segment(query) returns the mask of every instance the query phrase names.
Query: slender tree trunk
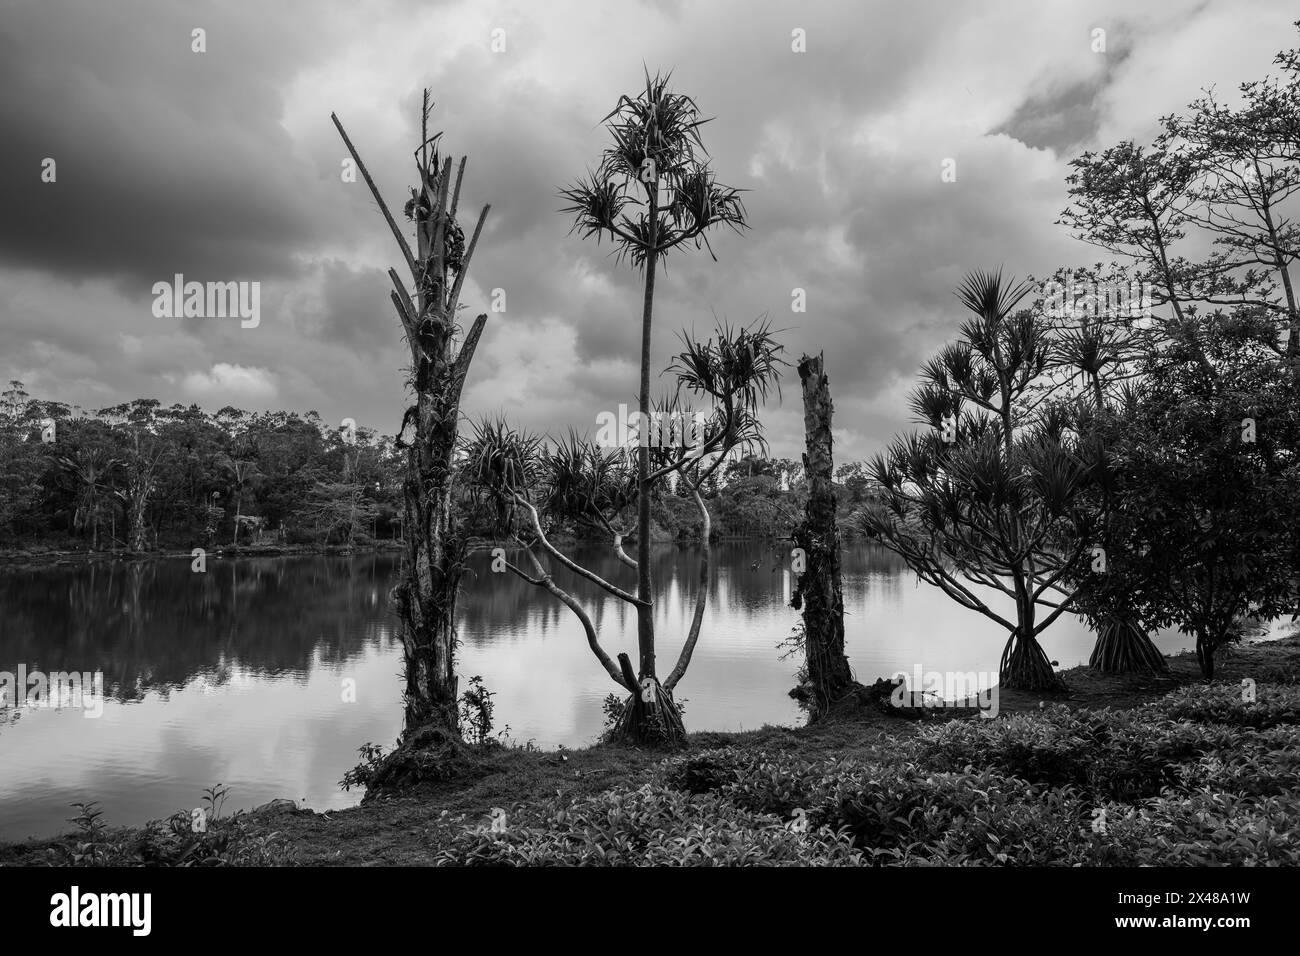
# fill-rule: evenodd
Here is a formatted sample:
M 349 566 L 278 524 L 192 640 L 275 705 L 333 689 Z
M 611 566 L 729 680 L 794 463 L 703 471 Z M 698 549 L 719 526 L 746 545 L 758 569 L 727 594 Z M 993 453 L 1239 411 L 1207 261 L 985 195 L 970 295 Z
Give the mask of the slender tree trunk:
M 146 518 L 148 495 L 145 487 L 140 487 L 132 498 L 130 520 L 130 549 L 135 552 L 143 552 L 147 546 L 147 533 Z
M 645 603 L 637 605 L 639 675 L 632 673 L 629 657 L 620 654 L 624 680 L 636 689 L 626 702 L 622 716 L 613 728 L 612 737 L 640 744 L 677 744 L 685 738 L 684 723 L 671 691 L 660 682 L 657 675 L 653 607 L 653 582 L 651 570 L 651 499 L 649 434 L 650 430 L 650 374 L 653 303 L 657 256 L 653 249 L 657 241 L 658 183 L 652 187 L 649 205 L 650 224 L 645 270 L 640 373 L 638 446 L 637 568 L 638 578 L 637 597 Z
M 238 541 L 240 524 L 239 519 L 242 507 L 242 487 L 237 487 L 235 501 L 234 532 L 232 540 L 232 546 L 238 546 Z
M 638 459 L 638 510 L 637 533 L 638 573 L 638 597 L 645 603 L 637 607 L 640 679 L 656 679 L 650 536 L 651 505 L 649 476 L 650 450 L 645 432 L 648 428 L 650 408 L 650 371 L 652 336 L 652 319 L 655 275 L 657 259 L 653 247 L 657 240 L 658 193 L 656 184 L 651 188 L 649 242 L 651 247 L 646 254 L 642 331 L 639 402 L 640 417 Z
M 1213 680 L 1215 667 L 1214 655 L 1217 648 L 1211 639 L 1202 632 L 1197 632 L 1196 653 L 1199 666 L 1203 677 L 1208 681 Z
M 798 576 L 791 605 L 803 612 L 805 653 L 810 710 L 813 721 L 826 714 L 834 703 L 851 690 L 855 682 L 844 650 L 845 641 L 840 563 L 840 541 L 837 528 L 833 473 L 832 404 L 822 356 L 803 356 L 798 366 L 803 394 L 806 451 L 803 459 L 809 490 L 804 519 L 792 536 L 796 547 L 802 550 L 806 566 Z

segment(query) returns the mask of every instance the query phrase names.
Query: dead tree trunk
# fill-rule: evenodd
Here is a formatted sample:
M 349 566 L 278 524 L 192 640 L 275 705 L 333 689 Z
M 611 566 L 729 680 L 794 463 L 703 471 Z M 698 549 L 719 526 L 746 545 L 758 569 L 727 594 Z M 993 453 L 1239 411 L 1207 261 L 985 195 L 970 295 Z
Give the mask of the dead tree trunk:
M 840 542 L 836 520 L 836 502 L 833 483 L 832 428 L 832 404 L 822 356 L 804 356 L 798 366 L 803 395 L 806 448 L 803 460 L 809 490 L 804 519 L 794 531 L 795 559 L 804 563 L 793 590 L 791 605 L 803 611 L 806 681 L 794 694 L 807 702 L 814 721 L 853 689 L 854 681 L 844 649 L 845 642 L 840 562 Z
M 452 468 L 459 423 L 459 404 L 465 377 L 487 317 L 479 314 L 457 350 L 453 348 L 460 291 L 490 206 L 484 206 L 467 247 L 455 217 L 466 162 L 463 157 L 452 189 L 450 157 L 442 164 L 436 145 L 439 135 L 428 136 L 427 122 L 431 105 L 426 90 L 422 118 L 422 139 L 415 156 L 422 181 L 405 208 L 416 229 L 417 250 L 414 255 L 337 117 L 332 118 L 395 237 L 410 271 L 414 296 L 395 270 L 388 270 L 395 289 L 390 293 L 411 349 L 415 402 L 404 414 L 396 443 L 407 452 L 403 484 L 405 553 L 399 582 L 392 592 L 405 663 L 405 732 L 429 725 L 458 738 L 455 611 L 466 546 L 452 512 Z

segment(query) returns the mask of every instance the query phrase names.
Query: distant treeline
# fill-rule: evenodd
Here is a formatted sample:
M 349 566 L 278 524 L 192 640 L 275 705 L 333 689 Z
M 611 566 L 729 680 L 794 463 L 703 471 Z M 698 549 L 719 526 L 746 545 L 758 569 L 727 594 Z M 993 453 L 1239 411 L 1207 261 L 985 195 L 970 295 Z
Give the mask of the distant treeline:
M 93 412 L 29 396 L 21 382 L 12 381 L 0 396 L 0 549 L 115 550 L 173 550 L 216 545 L 367 545 L 401 538 L 403 452 L 394 439 L 364 428 L 327 425 L 315 411 L 254 413 L 227 406 L 212 414 L 195 405 L 163 405 L 155 399 L 141 399 Z M 748 457 L 731 462 L 707 490 L 714 538 L 787 536 L 804 507 L 802 468 L 796 462 Z M 701 520 L 693 502 L 669 493 L 655 504 L 655 525 L 662 540 L 698 539 Z M 860 463 L 840 467 L 844 516 L 866 499 L 871 485 Z M 465 496 L 460 502 L 460 517 L 469 536 L 492 537 L 494 522 L 483 504 Z M 594 529 L 563 529 L 576 538 L 594 534 Z

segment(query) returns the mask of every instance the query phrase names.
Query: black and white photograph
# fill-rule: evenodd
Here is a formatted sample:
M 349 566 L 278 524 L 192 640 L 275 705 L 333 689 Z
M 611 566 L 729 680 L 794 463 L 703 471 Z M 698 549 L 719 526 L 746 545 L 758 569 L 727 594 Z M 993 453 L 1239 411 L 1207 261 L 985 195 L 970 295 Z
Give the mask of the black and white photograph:
M 166 936 L 187 887 L 221 893 L 234 917 L 323 886 L 364 887 L 417 867 L 429 906 L 461 906 L 443 869 L 498 868 L 465 894 L 578 892 L 578 868 L 797 868 L 865 902 L 879 884 L 923 896 L 958 869 L 991 923 L 1010 898 L 1054 910 L 1050 933 L 1172 940 L 1192 931 L 1231 947 L 1274 922 L 1253 872 L 1300 863 L 1300 8 L 1280 0 L 802 0 L 263 0 L 0 0 L 0 905 L 9 924 L 103 940 Z M 626 883 L 629 904 L 666 910 L 699 893 L 757 894 L 725 875 Z M 795 883 L 764 884 L 794 904 Z

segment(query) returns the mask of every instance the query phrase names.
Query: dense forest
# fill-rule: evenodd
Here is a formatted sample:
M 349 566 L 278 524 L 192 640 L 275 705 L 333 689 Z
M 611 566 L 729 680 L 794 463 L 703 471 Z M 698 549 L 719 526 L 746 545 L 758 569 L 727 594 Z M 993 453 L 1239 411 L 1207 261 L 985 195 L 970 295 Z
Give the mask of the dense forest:
M 402 539 L 401 454 L 396 440 L 364 427 L 327 425 L 316 412 L 252 411 L 226 407 L 212 414 L 195 405 L 164 405 L 150 398 L 89 412 L 57 401 L 32 398 L 21 382 L 11 381 L 0 396 L 0 550 L 128 551 L 187 550 L 194 547 L 373 546 Z M 794 461 L 747 456 L 730 462 L 707 487 L 713 537 L 787 536 L 804 505 L 803 468 Z M 701 523 L 691 500 L 669 492 L 655 502 L 655 540 L 695 540 Z M 839 468 L 844 516 L 867 500 L 870 482 L 861 463 Z M 467 496 L 461 502 L 467 534 L 490 538 L 492 520 Z M 591 529 L 576 524 L 566 530 L 571 537 L 585 537 Z

